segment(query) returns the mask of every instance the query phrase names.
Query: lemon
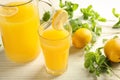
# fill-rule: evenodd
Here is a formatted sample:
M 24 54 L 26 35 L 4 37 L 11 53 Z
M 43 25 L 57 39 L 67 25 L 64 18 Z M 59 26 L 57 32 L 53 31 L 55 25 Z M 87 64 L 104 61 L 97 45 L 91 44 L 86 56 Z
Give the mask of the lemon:
M 19 2 L 11 2 L 7 4 L 6 3 L 6 7 L 0 7 L 0 14 L 1 16 L 0 17 L 4 16 L 3 17 L 4 19 L 9 22 L 22 22 L 32 19 L 34 17 L 38 17 L 37 8 L 36 10 L 35 6 L 31 3 L 25 5 L 21 5 L 22 4 L 26 3 L 21 1 Z M 20 5 L 22 6 L 17 6 L 15 5 Z M 7 7 L 8 6 L 10 7 Z
M 76 31 L 73 35 L 72 37 L 72 41 L 73 45 L 77 48 L 82 48 L 92 40 L 92 36 L 91 31 L 86 28 L 80 28 L 77 30 Z
M 0 16 L 7 17 L 15 15 L 18 11 L 18 8 L 16 7 L 0 7 Z
M 60 10 L 56 10 L 58 11 L 54 14 L 52 21 L 52 27 L 57 30 L 61 30 L 63 28 L 63 24 L 68 20 L 68 14 L 65 10 L 61 9 Z
M 118 38 L 114 38 L 116 39 L 111 39 L 108 41 L 107 42 L 104 47 L 104 52 L 106 56 L 106 58 L 107 56 L 109 60 L 113 62 L 120 62 L 120 39 Z

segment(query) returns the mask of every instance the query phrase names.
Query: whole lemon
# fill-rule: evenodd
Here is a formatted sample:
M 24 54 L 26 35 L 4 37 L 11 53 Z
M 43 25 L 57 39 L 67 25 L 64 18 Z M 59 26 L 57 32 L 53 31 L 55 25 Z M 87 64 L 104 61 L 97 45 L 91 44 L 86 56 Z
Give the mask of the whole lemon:
M 107 56 L 109 60 L 113 62 L 120 62 L 120 39 L 118 38 L 114 38 L 116 39 L 111 39 L 105 44 L 104 48 L 104 52 L 106 56 L 106 58 Z
M 76 31 L 73 35 L 72 37 L 72 41 L 73 45 L 77 48 L 82 48 L 92 40 L 92 34 L 90 30 L 86 28 L 80 28 L 77 30 Z

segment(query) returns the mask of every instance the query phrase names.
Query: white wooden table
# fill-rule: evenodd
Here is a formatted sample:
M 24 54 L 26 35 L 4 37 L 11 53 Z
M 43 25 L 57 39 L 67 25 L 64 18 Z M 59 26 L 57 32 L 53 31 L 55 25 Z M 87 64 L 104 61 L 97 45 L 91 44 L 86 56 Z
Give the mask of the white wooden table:
M 14 63 L 9 61 L 6 57 L 4 51 L 3 47 L 0 48 L 0 80 L 119 80 L 119 79 L 112 75 L 106 75 L 106 74 L 99 76 L 101 77 L 96 77 L 93 75 L 88 73 L 84 67 L 84 61 L 83 50 L 77 49 L 76 49 L 72 46 L 70 49 L 70 53 L 68 67 L 67 71 L 62 75 L 60 76 L 55 77 L 50 75 L 46 73 L 44 66 L 44 60 L 42 52 L 40 53 L 39 57 L 35 60 L 29 63 L 23 65 Z M 111 10 L 114 6 L 120 13 L 120 0 L 72 0 L 70 1 L 76 2 L 80 4 L 80 7 L 85 7 L 89 5 L 90 4 L 92 4 L 95 10 L 97 11 L 103 16 L 110 20 L 116 20 L 113 16 L 111 12 Z M 109 38 L 117 34 L 114 34 L 112 33 L 120 32 L 120 29 L 114 30 L 111 29 L 111 26 L 115 23 L 113 22 L 108 22 L 104 24 L 99 24 L 102 25 L 103 25 L 103 33 L 101 37 L 100 36 L 94 48 L 96 48 L 100 46 L 102 46 L 102 39 L 105 38 Z M 120 64 L 118 64 L 113 67 L 120 70 Z M 116 74 L 120 75 L 120 71 L 116 70 L 113 70 L 117 73 Z M 58 4 L 57 0 L 52 0 L 57 2 L 54 3 Z M 79 11 L 77 11 L 76 14 L 79 14 Z M 116 35 L 120 35 L 120 34 L 118 34 Z M 0 43 L 2 43 L 1 41 Z

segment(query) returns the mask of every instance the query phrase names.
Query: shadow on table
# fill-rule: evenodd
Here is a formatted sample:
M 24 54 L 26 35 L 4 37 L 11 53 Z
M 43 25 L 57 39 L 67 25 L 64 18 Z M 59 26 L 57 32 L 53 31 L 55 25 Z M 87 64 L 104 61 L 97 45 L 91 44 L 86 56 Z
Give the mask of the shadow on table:
M 35 60 L 31 62 L 24 64 L 19 64 L 12 62 L 9 60 L 7 58 L 5 54 L 4 50 L 0 50 L 0 80 L 19 80 L 17 79 L 24 80 L 51 80 L 55 78 L 55 77 L 48 74 L 45 69 L 44 65 L 41 60 L 43 59 L 40 57 L 39 57 Z M 42 56 L 41 54 L 40 56 Z
M 76 55 L 77 56 L 83 56 L 84 52 L 84 49 L 80 49 L 76 48 L 73 46 L 72 47 L 71 45 L 70 49 L 69 53 L 70 51 L 70 56 Z
M 38 71 L 37 72 L 37 73 L 32 76 L 34 77 L 29 80 L 54 80 L 55 77 L 56 79 L 56 76 L 53 76 L 47 73 L 45 69 L 45 66 L 44 66 Z

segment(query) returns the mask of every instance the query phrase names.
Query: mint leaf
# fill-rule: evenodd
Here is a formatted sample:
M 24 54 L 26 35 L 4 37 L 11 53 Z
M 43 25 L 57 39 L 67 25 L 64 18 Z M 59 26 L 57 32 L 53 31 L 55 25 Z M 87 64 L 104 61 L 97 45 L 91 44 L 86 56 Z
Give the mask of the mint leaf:
M 80 28 L 82 24 L 80 19 L 78 18 L 74 19 L 72 19 L 70 20 L 70 24 L 72 28 L 72 29 L 73 34 L 76 30 Z
M 73 10 L 73 11 L 77 10 L 79 5 L 77 4 L 73 4 L 73 8 L 72 6 Z
M 112 10 L 113 15 L 117 18 L 118 18 L 118 22 L 114 24 L 112 28 L 115 29 L 116 29 L 120 28 L 120 14 L 118 13 L 116 13 L 116 9 L 114 7 Z
M 60 0 L 59 5 L 59 6 L 68 12 L 69 18 L 70 20 L 73 16 L 74 11 L 76 11 L 77 10 L 79 5 L 75 3 L 73 3 L 69 1 L 65 1 L 65 3 L 62 2 L 62 0 Z
M 109 39 L 103 39 L 102 43 L 103 42 L 104 43 Z
M 93 21 L 95 22 L 95 20 L 103 22 L 107 21 L 106 20 L 106 19 L 101 17 L 98 12 L 94 11 L 92 5 L 90 5 L 86 8 L 81 8 L 80 10 L 83 15 L 83 19 L 86 20 L 92 19 L 90 20 Z
M 98 21 L 105 22 L 106 22 L 106 19 L 102 17 L 100 17 L 99 16 Z
M 102 28 L 100 27 L 96 27 L 95 30 L 96 35 L 100 36 L 102 32 Z
M 59 5 L 62 9 L 64 7 L 64 3 L 63 5 L 62 0 L 60 0 Z
M 117 18 L 119 18 L 120 16 L 120 14 L 116 13 L 116 9 L 114 7 L 112 10 L 113 15 Z
M 114 24 L 112 28 L 115 29 L 116 29 L 120 28 L 120 18 L 118 22 Z
M 50 19 L 50 11 L 48 11 L 44 13 L 42 20 L 46 22 L 47 21 Z

